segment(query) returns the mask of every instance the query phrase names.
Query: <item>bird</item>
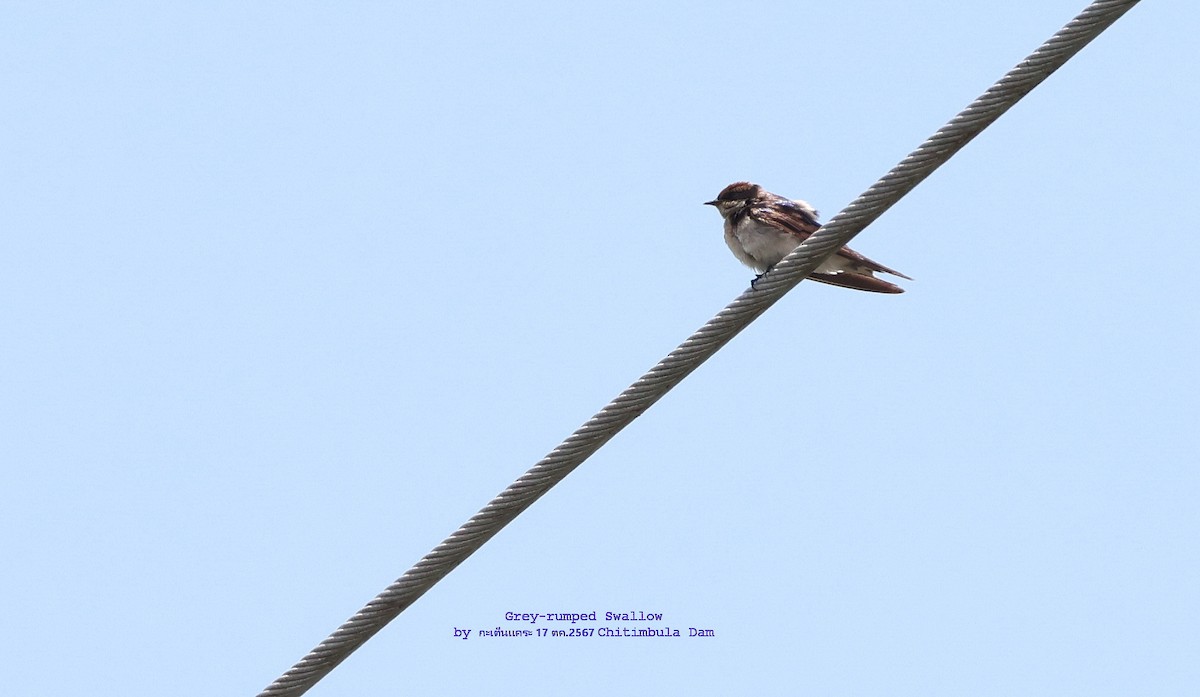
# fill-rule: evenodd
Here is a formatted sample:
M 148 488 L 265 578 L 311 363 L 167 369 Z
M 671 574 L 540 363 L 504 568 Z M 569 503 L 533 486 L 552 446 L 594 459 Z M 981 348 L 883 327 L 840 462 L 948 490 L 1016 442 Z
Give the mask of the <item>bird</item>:
M 749 182 L 736 182 L 724 188 L 714 200 L 704 203 L 716 207 L 724 220 L 724 239 L 736 258 L 759 273 L 751 285 L 820 228 L 817 210 L 805 201 L 789 199 L 767 191 L 760 186 Z M 894 294 L 903 293 L 904 289 L 875 275 L 878 271 L 912 281 L 909 276 L 874 261 L 847 247 L 843 247 L 822 262 L 808 278 L 833 285 L 865 291 Z

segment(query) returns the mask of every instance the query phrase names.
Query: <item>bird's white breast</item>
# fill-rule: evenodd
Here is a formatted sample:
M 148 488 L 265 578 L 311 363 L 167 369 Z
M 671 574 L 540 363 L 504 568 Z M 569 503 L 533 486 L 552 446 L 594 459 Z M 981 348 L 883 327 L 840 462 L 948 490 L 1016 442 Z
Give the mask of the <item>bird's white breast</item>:
M 735 226 L 726 222 L 725 241 L 735 256 L 746 265 L 761 273 L 781 260 L 803 241 L 795 235 L 762 225 L 746 217 Z
M 735 227 L 727 222 L 725 228 L 725 241 L 735 256 L 743 263 L 761 273 L 776 264 L 803 242 L 798 236 L 766 226 L 747 218 L 743 220 Z M 835 253 L 826 259 L 815 271 L 821 273 L 857 273 L 873 276 L 868 270 L 862 269 L 852 261 Z

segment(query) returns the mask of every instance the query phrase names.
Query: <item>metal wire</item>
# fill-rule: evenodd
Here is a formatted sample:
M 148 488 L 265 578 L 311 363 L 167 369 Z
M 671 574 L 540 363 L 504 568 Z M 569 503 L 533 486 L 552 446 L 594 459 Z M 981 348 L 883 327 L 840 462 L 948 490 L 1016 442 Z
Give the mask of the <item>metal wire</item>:
M 616 398 L 332 634 L 260 694 L 265 697 L 295 696 L 305 692 L 568 474 L 716 352 L 815 269 L 828 256 L 847 243 L 1024 96 L 1137 3 L 1138 0 L 1099 0 L 1091 5 L 988 90 L 776 266 Z

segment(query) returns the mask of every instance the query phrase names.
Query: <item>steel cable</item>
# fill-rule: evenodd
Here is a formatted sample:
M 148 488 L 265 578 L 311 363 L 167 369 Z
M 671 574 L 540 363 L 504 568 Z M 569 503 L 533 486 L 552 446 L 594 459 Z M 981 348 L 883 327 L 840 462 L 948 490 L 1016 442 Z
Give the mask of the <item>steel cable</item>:
M 623 392 L 339 628 L 260 694 L 273 697 L 301 695 L 329 672 L 620 431 L 687 376 L 808 275 L 828 256 L 843 246 L 995 120 L 1131 8 L 1138 0 L 1097 0 L 1041 46 L 771 270 Z

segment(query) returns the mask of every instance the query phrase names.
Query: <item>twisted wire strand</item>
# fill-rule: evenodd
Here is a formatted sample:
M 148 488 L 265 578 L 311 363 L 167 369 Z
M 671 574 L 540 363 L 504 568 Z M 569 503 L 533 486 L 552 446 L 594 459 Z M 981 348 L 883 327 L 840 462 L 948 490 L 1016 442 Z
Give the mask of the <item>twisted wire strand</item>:
M 260 697 L 295 696 L 305 692 L 545 493 L 716 352 L 815 269 L 827 257 L 849 241 L 1139 1 L 1135 0 L 1097 0 L 1012 70 L 777 265 L 617 397 L 500 494 L 261 693 Z

